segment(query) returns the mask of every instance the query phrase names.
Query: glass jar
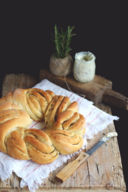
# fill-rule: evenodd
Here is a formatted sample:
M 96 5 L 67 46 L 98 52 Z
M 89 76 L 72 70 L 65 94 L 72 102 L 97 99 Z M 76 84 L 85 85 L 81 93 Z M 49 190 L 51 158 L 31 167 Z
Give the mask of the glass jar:
M 88 82 L 94 79 L 96 67 L 95 60 L 96 58 L 94 54 L 88 51 L 89 52 L 80 52 L 75 54 L 75 60 L 73 70 L 73 74 L 75 79 L 80 82 Z

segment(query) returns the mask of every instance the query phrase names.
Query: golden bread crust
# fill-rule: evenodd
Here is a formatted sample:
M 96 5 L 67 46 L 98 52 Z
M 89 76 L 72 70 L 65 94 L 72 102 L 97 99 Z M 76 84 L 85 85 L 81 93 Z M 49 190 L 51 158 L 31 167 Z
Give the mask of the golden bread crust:
M 51 90 L 44 91 L 40 89 L 34 88 L 28 89 L 17 89 L 13 92 L 9 92 L 6 96 L 0 99 L 0 151 L 6 153 L 12 157 L 18 159 L 27 160 L 31 160 L 37 163 L 41 164 L 45 164 L 50 163 L 59 157 L 59 153 L 64 154 L 70 154 L 77 151 L 82 147 L 83 143 L 83 136 L 85 133 L 85 118 L 78 111 L 78 103 L 76 102 L 71 103 L 69 97 L 59 95 L 55 95 Z M 45 121 L 46 129 L 44 130 L 32 129 L 28 129 L 28 126 L 31 124 L 33 120 L 38 122 L 43 120 Z

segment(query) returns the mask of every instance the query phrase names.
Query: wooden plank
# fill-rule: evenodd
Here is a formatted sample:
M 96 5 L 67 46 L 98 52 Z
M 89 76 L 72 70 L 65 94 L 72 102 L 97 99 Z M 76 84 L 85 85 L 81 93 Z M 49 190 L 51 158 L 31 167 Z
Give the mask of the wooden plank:
M 120 105 L 120 109 L 121 108 L 128 110 L 128 98 L 121 94 L 115 91 L 109 89 L 105 91 L 103 95 L 103 100 L 105 103 L 109 103 L 111 100 L 111 104 L 114 106 L 116 106 L 117 103 L 119 107 Z
M 43 191 L 42 190 L 42 189 L 37 190 L 38 192 L 57 192 L 55 191 L 60 192 L 60 191 L 63 192 L 69 192 L 67 191 L 73 192 L 77 190 L 71 189 L 60 189 L 62 190 L 58 189 L 52 188 L 54 189 L 43 189 Z M 22 190 L 16 189 L 10 189 L 2 188 L 0 192 L 28 192 L 28 190 L 26 189 L 20 189 Z M 106 190 L 99 189 L 95 191 L 98 192 L 109 192 L 109 190 L 105 189 Z M 96 192 L 92 189 L 85 189 L 84 191 L 88 192 Z M 119 190 L 111 190 L 111 192 L 122 192 Z M 77 192 L 83 192 L 83 191 L 82 189 L 78 189 Z
M 3 81 L 2 92 L 2 96 L 6 95 L 9 91 L 12 91 L 18 87 L 21 88 L 30 88 L 34 86 L 37 82 L 37 80 L 33 77 L 31 75 L 20 73 L 22 74 L 10 74 L 6 75 Z
M 61 169 L 61 167 L 56 170 L 47 178 L 38 191 L 49 191 L 47 192 L 54 191 L 59 191 L 63 192 L 68 191 L 75 191 L 79 192 L 86 191 L 91 192 L 89 191 L 95 192 L 93 191 L 100 192 L 105 192 L 109 191 L 111 192 L 115 191 L 117 192 L 126 191 L 126 188 L 123 175 L 121 159 L 118 144 L 117 138 L 112 138 L 108 143 L 104 145 L 98 150 L 85 162 L 80 166 L 77 170 L 68 180 L 61 184 L 56 182 L 55 178 L 55 174 Z M 3 95 L 7 92 L 14 89 L 15 88 L 19 87 L 24 88 L 31 87 L 31 86 L 35 80 L 26 81 L 24 80 L 30 77 L 23 74 L 21 76 L 12 74 L 6 76 L 3 83 Z M 20 183 L 19 185 L 20 179 L 14 174 L 13 174 L 10 179 L 4 182 L 0 182 L 0 192 L 20 191 L 27 192 L 28 188 L 20 189 Z M 94 139 L 88 141 L 88 149 L 102 137 L 104 133 L 108 132 L 109 131 L 115 131 L 115 129 L 114 124 L 110 124 L 108 128 L 96 135 Z M 106 111 L 110 113 L 111 112 L 110 108 L 106 106 L 101 105 L 97 107 L 99 107 Z M 14 87 L 13 86 L 14 83 Z

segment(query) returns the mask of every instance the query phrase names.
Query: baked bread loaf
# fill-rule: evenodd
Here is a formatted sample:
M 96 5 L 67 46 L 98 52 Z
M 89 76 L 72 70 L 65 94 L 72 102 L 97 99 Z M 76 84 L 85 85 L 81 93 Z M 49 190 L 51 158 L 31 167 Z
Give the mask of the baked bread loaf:
M 69 98 L 64 96 L 56 95 L 50 90 L 45 91 L 35 88 L 28 89 L 17 89 L 13 92 L 9 92 L 6 96 L 0 99 L 0 151 L 6 153 L 12 157 L 17 159 L 26 160 L 31 160 L 37 163 L 42 164 L 47 164 L 53 162 L 59 155 L 59 153 L 64 154 L 70 154 L 77 151 L 82 147 L 83 141 L 83 136 L 85 132 L 85 118 L 78 111 L 78 106 L 77 102 L 71 103 Z M 32 121 L 45 121 L 46 128 L 43 130 L 28 128 Z

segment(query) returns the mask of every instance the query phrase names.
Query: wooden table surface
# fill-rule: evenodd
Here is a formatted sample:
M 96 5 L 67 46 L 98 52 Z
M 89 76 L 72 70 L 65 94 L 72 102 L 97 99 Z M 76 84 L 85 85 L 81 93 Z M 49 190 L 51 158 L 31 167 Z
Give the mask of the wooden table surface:
M 113 138 L 99 149 L 85 162 L 80 166 L 77 170 L 68 180 L 61 184 L 56 182 L 54 179 L 55 175 L 60 168 L 50 175 L 41 186 L 37 191 L 44 191 L 42 192 L 49 191 L 75 191 L 82 192 L 80 191 L 97 192 L 104 192 L 108 191 L 112 192 L 117 192 L 126 191 L 126 186 L 124 180 L 121 159 L 117 138 Z M 37 80 L 30 76 L 26 74 L 10 74 L 5 76 L 3 83 L 2 94 L 3 96 L 9 91 L 13 90 L 18 87 L 27 88 L 31 87 L 37 83 Z M 0 192 L 16 192 L 21 191 L 25 192 L 29 190 L 26 188 L 20 189 L 20 179 L 14 173 L 10 178 L 5 181 L 4 182 L 0 181 Z M 89 143 L 88 148 L 90 148 L 98 139 L 102 137 L 104 133 L 111 131 L 115 131 L 115 127 L 114 124 L 110 124 L 103 132 L 101 132 L 92 140 L 88 141 Z M 97 106 L 110 113 L 111 113 L 110 107 L 102 105 Z

